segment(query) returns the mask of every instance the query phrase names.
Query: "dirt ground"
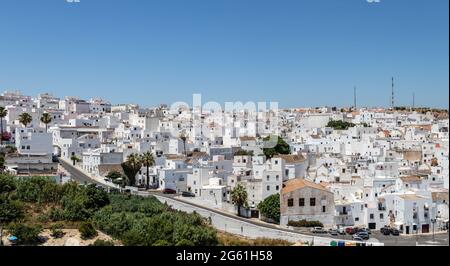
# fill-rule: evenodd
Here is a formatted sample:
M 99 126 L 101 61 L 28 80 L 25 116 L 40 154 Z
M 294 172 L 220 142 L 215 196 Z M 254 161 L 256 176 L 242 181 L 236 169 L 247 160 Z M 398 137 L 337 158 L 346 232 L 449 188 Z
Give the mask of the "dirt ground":
M 43 230 L 43 232 L 39 235 L 43 237 L 48 240 L 40 246 L 87 246 L 94 243 L 98 239 L 108 241 L 113 241 L 117 245 L 121 245 L 119 241 L 113 239 L 109 236 L 99 231 L 98 232 L 98 236 L 92 239 L 86 240 L 81 239 L 80 232 L 76 229 L 63 229 L 62 231 L 65 233 L 63 237 L 59 238 L 53 238 L 50 234 L 50 230 Z M 11 244 L 7 239 L 8 235 L 4 230 L 3 242 L 7 247 Z

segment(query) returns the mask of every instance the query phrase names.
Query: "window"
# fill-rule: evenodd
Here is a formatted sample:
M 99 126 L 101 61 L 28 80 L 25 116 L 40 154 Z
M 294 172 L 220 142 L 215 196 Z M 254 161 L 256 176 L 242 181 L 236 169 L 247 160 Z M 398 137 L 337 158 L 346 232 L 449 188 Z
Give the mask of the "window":
M 325 213 L 326 211 L 326 206 L 322 206 L 322 212 Z
M 275 160 L 275 164 L 277 165 L 278 164 L 278 160 Z
M 267 191 L 270 191 L 270 186 L 268 184 L 267 189 Z
M 278 192 L 279 190 L 279 186 L 277 184 L 276 189 Z
M 305 206 L 305 199 L 303 198 L 299 198 L 299 206 L 302 206 L 300 207 Z
M 316 198 L 310 198 L 310 206 L 315 206 L 316 204 Z
M 370 219 L 374 219 L 374 214 L 370 214 Z
M 359 217 L 355 217 L 355 221 L 359 221 Z
M 267 181 L 269 181 L 270 177 L 271 176 L 267 175 Z
M 381 220 L 385 219 L 384 218 L 384 214 L 383 213 L 379 213 L 381 214 L 379 215 Z
M 295 201 L 291 198 L 292 199 L 288 199 L 287 203 L 288 207 L 292 207 L 293 205 L 293 201 Z

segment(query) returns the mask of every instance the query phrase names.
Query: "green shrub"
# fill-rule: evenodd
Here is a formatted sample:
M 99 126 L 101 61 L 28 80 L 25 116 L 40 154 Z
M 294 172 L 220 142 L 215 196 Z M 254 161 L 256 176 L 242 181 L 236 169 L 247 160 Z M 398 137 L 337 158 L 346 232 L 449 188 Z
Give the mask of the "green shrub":
M 288 226 L 299 227 L 323 227 L 323 225 L 322 223 L 318 221 L 313 221 L 302 220 L 298 221 L 290 221 L 288 222 Z
M 9 175 L 0 175 L 0 194 L 3 193 L 5 193 L 13 191 L 16 189 L 16 181 L 14 177 Z
M 53 225 L 52 224 L 51 231 L 51 236 L 55 238 L 59 238 L 63 237 L 65 233 L 62 230 L 63 226 L 61 225 L 63 224 L 57 223 Z
M 49 212 L 48 215 L 50 220 L 54 222 L 59 221 L 63 221 L 65 217 L 64 216 L 64 212 L 61 208 L 53 207 L 52 207 Z
M 87 239 L 91 239 L 97 236 L 98 234 L 91 222 L 84 222 L 80 225 L 79 229 L 80 235 L 81 233 L 81 238 L 85 240 Z
M 90 246 L 115 246 L 114 242 L 105 240 L 97 239 L 94 243 L 89 245 Z
M 10 227 L 10 234 L 18 238 L 17 239 L 16 243 L 19 245 L 25 245 L 30 246 L 39 244 L 39 235 L 42 231 L 42 227 L 38 226 L 34 226 L 28 225 L 22 223 L 18 223 L 13 225 Z
M 4 196 L 0 195 L 0 224 L 3 223 L 7 223 L 19 220 L 24 217 L 24 208 L 22 202 L 14 200 L 9 199 Z

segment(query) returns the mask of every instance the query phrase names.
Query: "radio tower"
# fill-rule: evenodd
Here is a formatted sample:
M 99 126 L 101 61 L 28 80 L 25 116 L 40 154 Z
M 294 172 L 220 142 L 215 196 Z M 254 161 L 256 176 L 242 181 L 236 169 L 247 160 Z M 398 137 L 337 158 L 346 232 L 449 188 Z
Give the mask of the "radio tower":
M 415 107 L 415 94 L 413 91 L 413 99 L 412 106 L 414 110 Z
M 393 111 L 394 108 L 394 77 L 392 77 L 392 90 L 391 103 L 391 107 Z
M 354 106 L 355 112 L 357 109 L 357 99 L 356 90 L 356 86 L 354 86 Z

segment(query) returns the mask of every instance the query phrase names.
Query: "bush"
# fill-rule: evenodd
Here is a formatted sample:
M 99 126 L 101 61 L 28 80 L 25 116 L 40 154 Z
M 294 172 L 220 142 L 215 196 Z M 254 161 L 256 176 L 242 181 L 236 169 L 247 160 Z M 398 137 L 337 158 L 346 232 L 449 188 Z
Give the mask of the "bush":
M 39 226 L 32 226 L 26 225 L 22 223 L 17 223 L 19 224 L 14 224 L 10 229 L 10 234 L 16 237 L 17 237 L 17 239 L 16 243 L 19 245 L 35 245 L 39 244 L 39 234 L 42 232 L 42 228 Z
M 19 220 L 24 217 L 24 209 L 23 205 L 20 201 L 10 200 L 4 196 L 0 196 L 0 224 L 3 223 L 7 223 Z
M 290 221 L 288 222 L 288 226 L 299 227 L 323 227 L 323 225 L 322 223 L 318 221 L 313 221 L 302 220 L 298 221 Z
M 18 180 L 16 192 L 19 199 L 26 202 L 41 203 L 48 203 L 52 202 L 55 203 L 59 202 L 61 194 L 58 186 L 52 178 L 48 177 L 25 177 Z
M 97 236 L 98 234 L 91 222 L 85 222 L 80 225 L 79 230 L 82 239 L 86 240 L 87 239 L 91 239 Z
M 16 189 L 16 181 L 14 177 L 9 175 L 0 175 L 0 194 L 3 193 L 5 193 L 13 191 Z
M 49 212 L 48 215 L 49 219 L 54 222 L 59 221 L 63 221 L 65 217 L 64 215 L 64 211 L 61 209 L 56 207 L 52 207 Z
M 94 243 L 89 245 L 90 246 L 115 246 L 114 242 L 105 240 L 97 239 Z
M 58 223 L 54 224 L 51 228 L 51 236 L 55 238 L 59 238 L 63 237 L 65 233 L 62 230 L 62 226 L 63 228 L 62 224 Z

